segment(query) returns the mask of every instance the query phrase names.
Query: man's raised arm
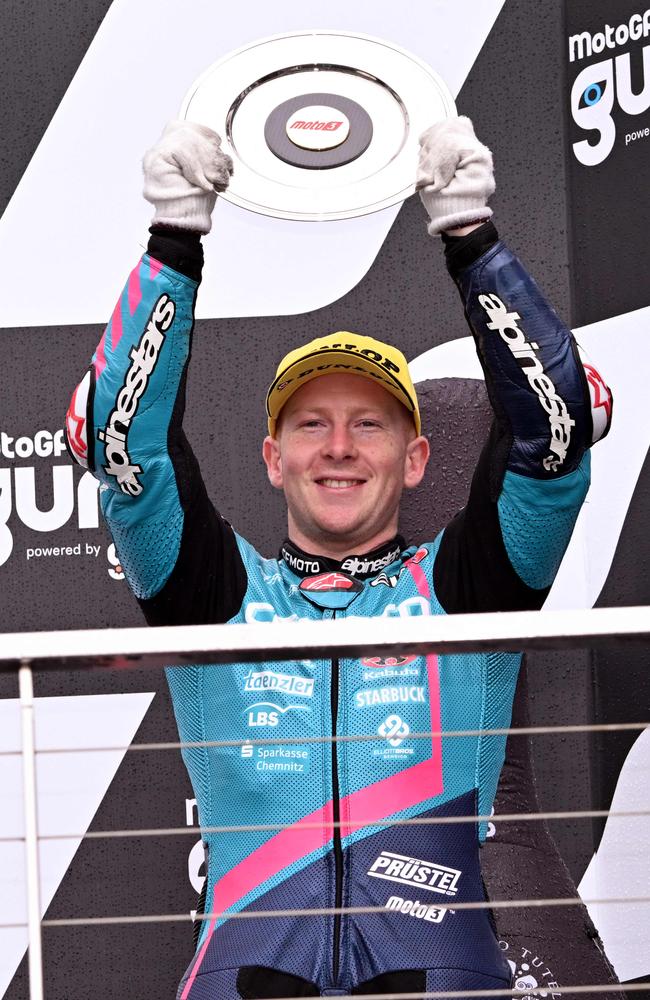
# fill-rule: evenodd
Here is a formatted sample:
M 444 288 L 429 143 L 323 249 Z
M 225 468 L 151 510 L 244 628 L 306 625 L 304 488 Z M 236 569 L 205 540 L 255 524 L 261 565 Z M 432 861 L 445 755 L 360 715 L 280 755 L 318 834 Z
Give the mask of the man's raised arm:
M 66 418 L 66 437 L 71 456 L 100 480 L 101 505 L 128 581 L 151 625 L 227 620 L 242 598 L 246 580 L 232 529 L 216 513 L 207 496 L 198 465 L 182 429 L 187 369 L 190 357 L 196 295 L 203 262 L 201 235 L 209 232 L 217 191 L 226 189 L 232 169 L 231 159 L 221 151 L 219 137 L 209 129 L 186 122 L 172 122 L 144 159 L 144 195 L 155 207 L 148 249 L 129 276 L 89 368 L 74 392 Z
M 448 268 L 460 292 L 486 380 L 486 387 L 496 418 L 475 472 L 467 506 L 444 531 L 434 570 L 434 582 L 439 599 L 448 612 L 512 610 L 541 607 L 560 564 L 589 484 L 589 447 L 609 431 L 612 395 L 596 370 L 587 361 L 573 337 L 521 263 L 499 238 L 486 201 L 494 189 L 491 153 L 476 138 L 469 118 L 461 118 L 437 124 L 423 135 L 417 183 L 430 219 L 429 234 L 442 233 Z

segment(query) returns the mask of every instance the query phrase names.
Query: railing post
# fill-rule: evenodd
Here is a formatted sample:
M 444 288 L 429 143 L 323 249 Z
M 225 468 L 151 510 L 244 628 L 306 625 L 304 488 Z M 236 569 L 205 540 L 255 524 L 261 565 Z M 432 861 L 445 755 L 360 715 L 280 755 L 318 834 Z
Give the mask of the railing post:
M 19 692 L 21 711 L 24 819 L 25 827 L 26 876 L 27 894 L 28 932 L 29 993 L 30 1000 L 44 1000 L 42 957 L 38 837 L 34 707 L 33 678 L 30 660 L 22 660 L 19 670 Z

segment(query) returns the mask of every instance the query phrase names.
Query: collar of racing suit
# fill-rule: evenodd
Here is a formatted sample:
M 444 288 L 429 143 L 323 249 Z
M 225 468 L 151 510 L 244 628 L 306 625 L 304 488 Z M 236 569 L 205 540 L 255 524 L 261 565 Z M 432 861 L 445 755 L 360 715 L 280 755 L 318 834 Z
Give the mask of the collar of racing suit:
M 306 552 L 287 539 L 283 542 L 279 556 L 295 574 L 304 578 L 326 572 L 339 571 L 363 581 L 375 576 L 389 565 L 399 559 L 402 551 L 407 547 L 404 538 L 400 535 L 396 535 L 392 539 L 361 555 L 351 554 L 339 560 Z

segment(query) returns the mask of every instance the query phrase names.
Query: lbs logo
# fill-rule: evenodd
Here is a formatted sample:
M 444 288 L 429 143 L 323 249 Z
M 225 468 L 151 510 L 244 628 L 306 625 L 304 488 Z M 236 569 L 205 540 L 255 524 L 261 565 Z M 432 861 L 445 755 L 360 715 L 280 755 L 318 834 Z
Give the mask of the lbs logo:
M 618 131 L 613 116 L 616 102 L 625 115 L 636 116 L 650 109 L 650 44 L 641 48 L 597 61 L 582 69 L 573 83 L 571 93 L 571 114 L 578 128 L 591 133 L 590 138 L 573 143 L 573 150 L 577 160 L 585 166 L 594 166 L 603 162 L 612 151 Z M 650 8 L 642 13 L 635 13 L 625 22 L 613 26 L 606 23 L 602 30 L 593 34 L 587 31 L 569 37 L 569 62 L 573 62 L 598 56 L 606 50 L 615 50 L 632 43 L 643 41 L 650 33 Z M 632 60 L 642 63 L 643 85 L 640 89 L 636 80 L 633 88 L 633 75 Z M 638 139 L 649 135 L 648 128 L 626 134 L 625 146 Z M 598 133 L 597 141 L 593 143 L 594 133 Z
M 276 727 L 280 724 L 281 716 L 290 711 L 310 711 L 309 706 L 300 704 L 284 706 L 271 702 L 259 702 L 249 707 L 245 712 L 246 717 L 249 728 L 256 727 Z

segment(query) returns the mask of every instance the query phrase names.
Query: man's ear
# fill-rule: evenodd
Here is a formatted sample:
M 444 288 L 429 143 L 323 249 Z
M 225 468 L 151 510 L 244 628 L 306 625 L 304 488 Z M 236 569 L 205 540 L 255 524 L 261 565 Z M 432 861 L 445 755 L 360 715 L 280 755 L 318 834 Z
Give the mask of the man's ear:
M 267 470 L 268 479 L 275 488 L 279 489 L 283 488 L 282 463 L 278 439 L 267 435 L 264 440 L 262 450 L 263 457 Z
M 427 438 L 423 436 L 418 436 L 408 443 L 405 460 L 404 483 L 405 488 L 415 488 L 422 480 L 429 457 L 430 449 Z

